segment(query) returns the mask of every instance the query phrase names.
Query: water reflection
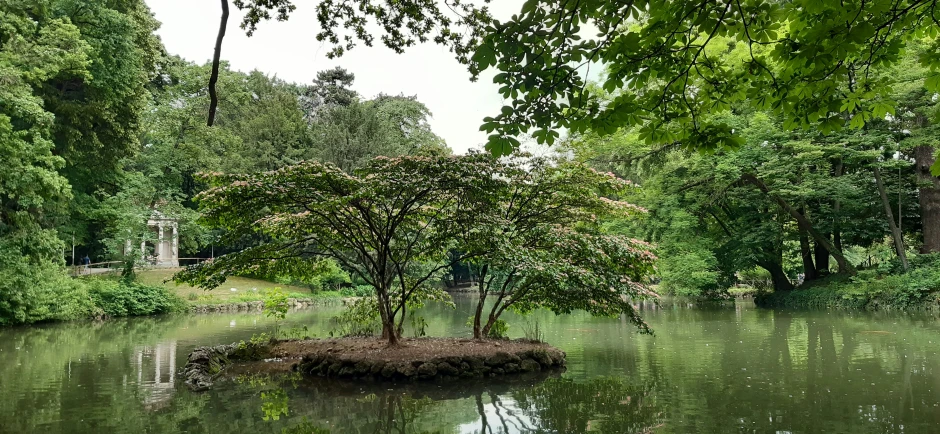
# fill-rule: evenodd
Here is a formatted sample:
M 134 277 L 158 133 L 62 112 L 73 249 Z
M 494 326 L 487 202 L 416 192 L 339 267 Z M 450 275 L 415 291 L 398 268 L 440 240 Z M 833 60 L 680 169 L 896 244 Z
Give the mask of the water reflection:
M 202 394 L 191 394 L 175 380 L 188 352 L 197 345 L 235 342 L 270 329 L 271 323 L 259 315 L 229 314 L 151 318 L 0 329 L 0 433 L 142 432 L 155 433 L 287 432 L 344 433 L 435 433 L 644 432 L 667 433 L 712 432 L 769 432 L 936 433 L 940 420 L 940 321 L 929 315 L 764 311 L 742 303 L 732 308 L 690 307 L 684 303 L 665 303 L 656 307 L 642 306 L 656 336 L 639 336 L 628 322 L 579 315 L 536 314 L 528 318 L 507 317 L 512 325 L 538 321 L 548 341 L 568 352 L 568 371 L 552 376 L 504 381 L 419 385 L 324 383 L 304 378 L 221 382 L 218 388 Z M 465 322 L 473 307 L 469 300 L 457 299 L 457 310 L 430 307 L 420 314 L 428 320 L 428 334 L 465 336 Z M 289 315 L 283 329 L 308 327 L 311 334 L 327 336 L 331 313 L 320 310 Z M 521 327 L 514 327 L 509 334 L 521 337 Z
M 578 382 L 553 375 L 541 375 L 511 382 L 483 385 L 478 382 L 459 382 L 426 386 L 418 385 L 390 385 L 372 384 L 360 387 L 345 383 L 319 379 L 299 382 L 292 378 L 278 380 L 266 376 L 239 380 L 240 385 L 255 388 L 261 419 L 271 424 L 264 431 L 282 426 L 281 432 L 362 432 L 387 434 L 396 433 L 478 433 L 482 434 L 599 432 L 604 433 L 648 433 L 662 426 L 665 420 L 665 413 L 652 385 L 634 385 L 618 378 L 600 378 L 585 382 Z M 324 406 L 309 403 L 322 401 Z
M 170 340 L 153 345 L 138 347 L 135 352 L 135 363 L 137 371 L 136 382 L 142 392 L 142 400 L 146 409 L 154 409 L 165 405 L 173 397 L 175 390 L 175 380 L 177 372 L 176 364 L 177 358 L 176 354 L 177 346 L 177 340 Z

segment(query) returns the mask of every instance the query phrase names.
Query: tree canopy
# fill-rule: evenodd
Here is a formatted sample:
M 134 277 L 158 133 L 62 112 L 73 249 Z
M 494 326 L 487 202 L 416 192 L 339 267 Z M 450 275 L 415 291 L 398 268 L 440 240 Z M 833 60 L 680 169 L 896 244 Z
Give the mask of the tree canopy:
M 498 114 L 485 118 L 481 129 L 491 133 L 487 148 L 496 155 L 506 155 L 519 146 L 519 136 L 528 133 L 541 143 L 554 143 L 561 131 L 611 134 L 621 127 L 638 127 L 639 136 L 650 143 L 680 143 L 694 149 L 732 148 L 741 144 L 742 137 L 711 114 L 744 104 L 779 115 L 785 129 L 817 127 L 827 132 L 845 127 L 845 112 L 853 129 L 894 112 L 899 101 L 891 96 L 891 80 L 871 73 L 873 68 L 897 64 L 910 45 L 927 39 L 931 47 L 917 61 L 931 72 L 925 83 L 932 92 L 940 88 L 940 56 L 935 55 L 938 21 L 936 0 L 818 1 L 732 0 L 717 2 L 561 0 L 527 0 L 516 15 L 505 21 L 494 20 L 486 6 L 456 0 L 444 3 L 457 11 L 452 17 L 435 2 L 365 2 L 358 8 L 329 0 L 316 3 L 321 29 L 316 39 L 334 44 L 330 55 L 340 55 L 360 41 L 370 46 L 375 37 L 366 26 L 378 23 L 382 42 L 397 51 L 428 39 L 449 46 L 475 77 L 493 67 L 501 95 L 509 101 Z M 282 21 L 296 8 L 290 0 L 237 2 L 247 13 L 242 25 L 250 33 L 275 10 Z M 607 70 L 599 88 L 588 85 L 591 68 Z M 340 28 L 350 29 L 350 34 L 339 35 Z M 940 164 L 933 165 L 933 172 L 940 175 Z

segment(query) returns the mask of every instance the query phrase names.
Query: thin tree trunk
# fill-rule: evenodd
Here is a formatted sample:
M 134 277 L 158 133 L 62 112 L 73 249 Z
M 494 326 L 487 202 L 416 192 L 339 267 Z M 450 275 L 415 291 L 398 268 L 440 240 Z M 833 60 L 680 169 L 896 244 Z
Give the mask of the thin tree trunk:
M 801 254 L 804 272 L 804 282 L 808 282 L 817 279 L 817 273 L 815 265 L 813 261 L 813 255 L 806 231 L 802 229 L 799 229 L 800 244 L 801 250 Z
M 843 251 L 841 235 L 841 201 L 837 198 L 835 198 L 833 207 L 834 211 L 833 232 L 833 244 L 839 251 Z M 844 174 L 844 163 L 840 156 L 835 166 L 835 176 L 840 177 Z
M 478 289 L 479 297 L 473 319 L 473 333 L 474 339 L 483 339 L 483 333 L 481 329 L 481 318 L 488 291 L 485 281 L 486 274 L 488 270 L 488 265 L 484 264 L 481 268 L 481 273 L 482 277 L 478 281 Z M 472 272 L 468 272 L 469 275 L 472 281 Z M 471 270 L 469 266 L 467 270 Z
M 923 244 L 920 253 L 940 253 L 940 177 L 933 176 L 930 171 L 930 167 L 935 163 L 934 148 L 930 146 L 919 146 L 914 150 L 916 178 L 919 186 L 919 200 L 923 234 Z
M 836 260 L 839 266 L 839 271 L 853 276 L 856 272 L 853 266 L 849 263 L 840 251 L 836 249 L 834 245 L 814 228 L 811 222 L 779 196 L 771 193 L 765 183 L 755 176 L 751 174 L 744 174 L 742 178 L 758 187 L 763 192 L 769 195 L 787 212 L 797 221 L 798 225 L 808 232 L 816 242 L 822 245 Z M 817 272 L 820 268 L 817 260 Z
M 879 166 L 874 166 L 874 174 L 876 183 L 889 225 L 895 248 L 898 257 L 901 261 L 904 271 L 908 271 L 909 265 L 906 255 L 905 248 L 903 242 L 903 236 L 895 221 L 891 206 L 881 176 Z
M 229 13 L 229 7 L 228 0 L 221 0 L 222 14 L 215 47 L 208 87 L 210 98 L 210 103 L 208 117 L 207 126 L 211 127 L 214 123 L 218 101 L 216 86 L 218 79 L 222 43 L 226 30 Z
M 807 232 L 803 229 L 799 227 L 799 237 L 801 253 L 801 257 L 804 271 L 804 282 L 808 282 L 814 280 L 818 277 L 817 270 L 813 260 L 813 252 L 810 245 Z M 804 215 L 805 213 L 805 207 L 804 209 Z
M 481 291 L 477 306 L 474 314 L 473 323 L 473 335 L 474 339 L 482 339 L 483 337 L 481 329 L 481 318 L 483 310 L 486 297 L 485 293 Z

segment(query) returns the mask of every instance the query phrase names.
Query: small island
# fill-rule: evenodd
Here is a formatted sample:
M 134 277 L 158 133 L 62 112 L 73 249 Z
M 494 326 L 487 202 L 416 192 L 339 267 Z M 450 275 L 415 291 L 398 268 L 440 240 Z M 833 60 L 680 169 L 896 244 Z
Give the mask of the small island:
M 548 344 L 528 339 L 506 340 L 483 340 L 463 338 L 403 338 L 399 345 L 389 346 L 379 339 L 364 337 L 348 337 L 335 339 L 273 340 L 265 343 L 245 343 L 198 348 L 191 353 L 184 371 L 187 385 L 194 391 L 206 391 L 223 371 L 230 368 L 241 371 L 264 372 L 299 372 L 304 375 L 346 379 L 367 379 L 381 381 L 424 381 L 490 377 L 564 369 L 566 362 L 566 353 Z
M 336 339 L 287 340 L 262 336 L 245 343 L 198 349 L 191 354 L 185 373 L 190 388 L 204 391 L 225 368 L 235 363 L 247 373 L 293 370 L 305 375 L 358 380 L 406 381 L 488 377 L 555 369 L 565 366 L 565 352 L 545 344 L 537 326 L 521 340 L 507 340 L 509 326 L 501 315 L 509 310 L 520 315 L 542 308 L 560 314 L 581 310 L 597 316 L 625 317 L 642 332 L 650 331 L 632 303 L 657 297 L 647 286 L 655 258 L 646 242 L 599 230 L 600 218 L 627 218 L 643 210 L 605 195 L 624 194 L 631 184 L 611 174 L 599 172 L 581 163 L 519 153 L 501 160 L 479 152 L 466 155 L 378 157 L 350 174 L 329 163 L 306 161 L 271 172 L 240 175 L 204 174 L 210 188 L 199 194 L 203 221 L 223 233 L 228 240 L 244 239 L 259 240 L 257 245 L 192 266 L 175 275 L 174 279 L 211 290 L 229 276 L 252 275 L 288 277 L 300 281 L 326 267 L 337 266 L 364 283 L 365 292 L 334 319 Z M 475 308 L 466 323 L 473 339 L 423 337 L 427 324 L 419 309 L 429 303 L 454 304 L 440 280 L 459 266 L 474 267 Z M 285 294 L 272 290 L 264 301 L 265 314 L 282 320 L 290 304 Z M 416 338 L 404 338 L 406 324 Z

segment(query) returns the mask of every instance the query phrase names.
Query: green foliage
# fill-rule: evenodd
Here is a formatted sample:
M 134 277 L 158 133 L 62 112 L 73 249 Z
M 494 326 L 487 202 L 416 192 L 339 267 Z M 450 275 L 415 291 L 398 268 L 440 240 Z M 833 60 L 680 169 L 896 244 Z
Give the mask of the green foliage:
M 0 89 L 0 157 L 5 168 L 0 175 L 0 262 L 21 261 L 13 256 L 27 256 L 34 261 L 50 260 L 54 262 L 60 260 L 63 246 L 55 237 L 49 217 L 71 193 L 67 179 L 57 173 L 66 163 L 62 157 L 53 154 L 56 115 L 36 93 L 40 89 L 61 79 L 80 81 L 89 78 L 91 48 L 78 29 L 66 19 L 52 16 L 46 8 L 39 9 L 35 15 L 30 13 L 31 2 L 16 1 L 0 4 Z
M 937 254 L 921 255 L 912 262 L 912 269 L 906 274 L 882 274 L 874 270 L 860 272 L 858 276 L 847 278 L 836 276 L 815 283 L 807 288 L 793 291 L 762 294 L 755 300 L 759 305 L 769 307 L 806 308 L 890 309 L 940 309 L 940 260 Z
M 523 333 L 525 338 L 531 341 L 544 342 L 545 336 L 544 332 L 538 319 L 530 320 L 526 319 L 522 326 Z
M 101 278 L 70 278 L 60 266 L 45 262 L 37 264 L 21 262 L 17 264 L 4 263 L 0 270 L 0 325 L 25 324 L 37 322 L 161 314 L 186 311 L 186 302 L 164 288 L 117 280 Z
M 277 338 L 279 330 L 279 323 L 286 317 L 289 307 L 287 294 L 278 287 L 265 292 L 263 296 L 264 303 L 263 308 L 263 314 L 267 317 L 273 318 L 275 322 L 275 327 L 274 336 Z
M 282 415 L 286 416 L 288 413 L 288 398 L 284 389 L 282 388 L 278 388 L 274 390 L 261 393 L 261 398 L 262 404 L 261 409 L 263 413 L 263 420 L 267 421 L 272 420 L 279 420 Z
M 0 264 L 0 325 L 25 324 L 45 321 L 68 320 L 83 318 L 91 318 L 96 310 L 84 281 L 69 277 L 61 266 L 46 261 L 34 263 L 20 259 L 12 261 L 8 260 Z
M 365 297 L 357 300 L 351 304 L 339 315 L 330 320 L 335 326 L 330 332 L 330 336 L 375 336 L 381 331 L 382 325 L 380 321 L 377 303 L 375 297 Z
M 333 260 L 325 260 L 321 265 L 314 276 L 308 279 L 308 284 L 314 292 L 325 291 L 331 291 L 340 290 L 343 286 L 351 283 L 351 279 L 348 273 L 344 270 Z
M 287 295 L 281 288 L 277 287 L 268 291 L 263 294 L 264 300 L 263 312 L 265 316 L 273 318 L 277 321 L 284 319 L 289 308 L 287 299 Z
M 493 339 L 507 339 L 508 337 L 509 326 L 507 322 L 501 319 L 498 319 L 493 322 L 491 327 L 488 332 L 487 337 Z
M 658 262 L 659 277 L 661 278 L 660 287 L 662 293 L 684 296 L 700 296 L 715 290 L 718 286 L 719 274 L 716 268 L 717 262 L 711 251 L 704 251 L 690 252 L 664 258 Z
M 505 320 L 497 319 L 491 322 L 491 326 L 487 331 L 485 337 L 491 339 L 508 339 L 509 325 Z M 474 316 L 470 316 L 465 324 L 469 327 L 473 327 L 474 323 Z
M 426 329 L 428 324 L 424 317 L 416 315 L 411 315 L 410 318 L 411 328 L 413 333 L 413 337 L 417 338 L 426 336 Z
M 346 297 L 367 297 L 373 295 L 375 291 L 373 287 L 369 285 L 356 285 L 358 286 L 344 288 L 340 290 L 341 294 Z
M 185 310 L 187 306 L 183 300 L 162 287 L 150 286 L 131 282 L 92 278 L 84 281 L 92 301 L 101 314 L 107 317 L 136 316 L 179 312 Z
M 231 358 L 242 360 L 260 360 L 266 357 L 270 354 L 270 348 L 272 341 L 276 339 L 276 336 L 269 335 L 266 333 L 261 333 L 252 336 L 249 341 L 240 340 L 230 355 Z
M 281 434 L 330 434 L 331 430 L 323 428 L 317 426 L 304 417 L 301 422 L 284 428 L 282 429 Z
M 636 127 L 640 139 L 648 143 L 678 143 L 701 150 L 733 149 L 744 142 L 740 131 L 713 114 L 735 107 L 770 111 L 781 118 L 785 129 L 816 127 L 828 133 L 848 125 L 855 129 L 895 111 L 897 100 L 891 96 L 891 82 L 870 70 L 899 63 L 905 49 L 936 37 L 936 23 L 922 16 L 935 8 L 933 2 L 877 1 L 848 5 L 838 2 L 801 1 L 781 3 L 767 0 L 710 3 L 643 1 L 633 2 L 530 0 L 510 20 L 489 22 L 469 62 L 474 77 L 491 68 L 497 70 L 494 79 L 507 103 L 497 115 L 485 118 L 481 129 L 492 133 L 489 144 L 496 153 L 508 139 L 529 132 L 540 143 L 553 143 L 559 129 L 580 133 L 590 130 L 607 136 L 622 127 Z M 607 72 L 598 86 L 586 86 L 591 63 L 606 65 Z M 934 71 L 940 68 L 940 56 L 924 53 L 919 62 Z M 940 80 L 930 80 L 927 87 L 936 85 Z M 842 113 L 852 113 L 847 123 Z
M 252 237 L 269 241 L 188 269 L 178 275 L 178 279 L 209 287 L 219 285 L 227 275 L 249 273 L 265 275 L 304 276 L 326 257 L 334 260 L 346 270 L 374 287 L 387 330 L 399 330 L 411 300 L 426 299 L 434 294 L 428 284 L 451 264 L 445 260 L 448 247 L 463 227 L 455 221 L 476 215 L 486 202 L 463 200 L 485 195 L 491 185 L 500 182 L 492 176 L 498 163 L 487 155 L 475 153 L 466 156 L 378 157 L 351 175 L 333 165 L 309 161 L 277 170 L 250 175 L 213 175 L 209 178 L 215 186 L 199 195 L 207 224 L 227 231 L 224 239 L 231 242 Z M 375 222 L 396 222 L 392 224 L 379 224 Z M 387 264 L 386 268 L 370 264 Z
M 642 330 L 650 331 L 629 301 L 656 297 L 644 284 L 653 270 L 654 257 L 648 243 L 625 236 L 601 232 L 601 224 L 607 219 L 626 219 L 643 212 L 641 208 L 616 198 L 629 188 L 629 183 L 609 173 L 601 173 L 581 163 L 516 154 L 501 161 L 500 174 L 504 182 L 493 187 L 482 199 L 488 203 L 474 219 L 466 222 L 465 234 L 458 239 L 457 249 L 473 256 L 477 268 L 481 304 L 487 295 L 495 299 L 488 313 L 479 308 L 481 330 L 475 330 L 476 339 L 491 332 L 501 314 L 508 308 L 523 314 L 544 307 L 560 314 L 580 309 L 599 316 L 625 315 Z

